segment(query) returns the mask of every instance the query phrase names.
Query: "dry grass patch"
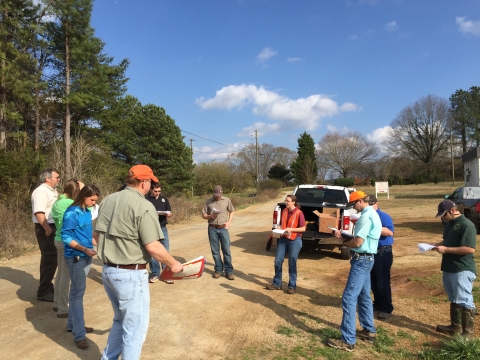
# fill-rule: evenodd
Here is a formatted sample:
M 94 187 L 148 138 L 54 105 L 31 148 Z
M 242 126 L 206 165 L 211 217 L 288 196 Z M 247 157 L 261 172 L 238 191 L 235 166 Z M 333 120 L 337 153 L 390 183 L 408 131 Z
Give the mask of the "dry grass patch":
M 20 211 L 16 211 L 7 207 L 3 204 L 0 204 L 0 217 L 2 220 L 0 223 L 0 247 L 0 258 L 10 258 L 15 257 L 38 248 L 34 230 L 34 226 L 30 216 Z

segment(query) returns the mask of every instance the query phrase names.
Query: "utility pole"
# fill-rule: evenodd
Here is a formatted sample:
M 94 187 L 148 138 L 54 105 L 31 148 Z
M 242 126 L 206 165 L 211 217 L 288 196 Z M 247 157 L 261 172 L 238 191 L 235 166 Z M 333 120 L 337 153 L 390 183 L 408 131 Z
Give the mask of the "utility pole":
M 256 184 L 257 194 L 259 191 L 259 166 L 258 155 L 259 157 L 258 150 L 258 132 L 259 131 L 255 130 L 256 149 Z
M 194 139 L 190 138 L 190 145 L 192 157 L 192 164 L 193 162 L 193 141 L 195 141 Z M 194 195 L 194 187 L 192 182 L 191 194 L 193 198 Z M 193 173 L 193 168 L 192 171 Z

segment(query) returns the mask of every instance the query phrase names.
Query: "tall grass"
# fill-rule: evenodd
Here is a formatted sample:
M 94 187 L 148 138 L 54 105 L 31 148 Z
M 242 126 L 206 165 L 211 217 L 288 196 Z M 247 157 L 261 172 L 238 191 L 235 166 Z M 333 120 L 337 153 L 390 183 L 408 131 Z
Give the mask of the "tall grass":
M 33 250 L 37 248 L 37 243 L 34 231 L 34 226 L 30 216 L 23 212 L 10 208 L 5 205 L 0 203 L 0 225 L 0 258 L 12 258 Z

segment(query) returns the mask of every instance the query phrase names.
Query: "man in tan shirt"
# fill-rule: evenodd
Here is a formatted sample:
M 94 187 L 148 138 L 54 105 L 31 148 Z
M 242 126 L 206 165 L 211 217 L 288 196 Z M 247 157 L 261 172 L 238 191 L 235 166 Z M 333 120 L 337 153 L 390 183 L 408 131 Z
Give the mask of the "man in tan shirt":
M 51 212 L 52 206 L 58 197 L 58 193 L 56 189 L 60 181 L 60 176 L 58 170 L 49 168 L 42 171 L 39 176 L 41 185 L 34 190 L 31 197 L 32 209 L 32 220 L 35 225 L 35 233 L 41 254 L 40 269 L 40 277 L 39 286 L 37 292 L 37 300 L 52 302 L 54 301 L 54 287 L 52 281 L 57 268 L 57 251 L 54 240 L 56 229 Z
M 229 198 L 223 196 L 223 188 L 219 185 L 214 186 L 214 195 L 206 201 L 202 211 L 202 218 L 208 221 L 208 233 L 210 245 L 214 262 L 214 271 L 213 278 L 220 278 L 224 272 L 225 276 L 228 280 L 234 280 L 232 260 L 230 249 L 230 241 L 228 229 L 233 218 L 234 208 Z M 220 253 L 220 245 L 223 255 L 223 263 Z

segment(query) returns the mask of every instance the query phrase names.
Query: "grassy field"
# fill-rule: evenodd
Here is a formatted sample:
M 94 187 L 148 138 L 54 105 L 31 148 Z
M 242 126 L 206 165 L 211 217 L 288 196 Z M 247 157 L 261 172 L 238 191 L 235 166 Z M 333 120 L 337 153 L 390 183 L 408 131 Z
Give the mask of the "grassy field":
M 358 341 L 354 353 L 348 353 L 329 348 L 325 344 L 326 337 L 340 337 L 339 327 L 325 326 L 312 324 L 312 319 L 328 318 L 330 310 L 319 307 L 314 310 L 309 309 L 299 313 L 300 321 L 299 326 L 279 326 L 277 332 L 285 337 L 285 342 L 245 350 L 240 358 L 245 359 L 390 359 L 480 359 L 480 340 L 466 341 L 460 337 L 452 338 L 435 332 L 435 324 L 449 324 L 448 300 L 443 290 L 440 267 L 441 255 L 435 252 L 419 253 L 416 245 L 421 242 L 434 242 L 442 240 L 443 226 L 439 218 L 435 218 L 439 202 L 463 184 L 435 183 L 417 185 L 391 186 L 389 200 L 386 194 L 377 195 L 381 209 L 392 216 L 395 226 L 394 263 L 392 269 L 392 291 L 395 310 L 391 319 L 384 321 L 375 320 L 378 333 L 377 342 L 374 347 Z M 338 299 L 332 301 L 339 305 L 349 266 L 338 269 L 340 261 L 326 270 L 317 268 L 319 272 L 335 271 L 330 278 L 330 285 L 323 295 Z M 478 282 L 474 283 L 474 296 L 477 304 L 480 298 L 480 288 Z M 361 186 L 356 188 L 370 194 L 374 194 L 374 186 Z M 303 324 L 308 324 L 309 330 L 302 330 Z M 480 327 L 477 320 L 476 333 L 479 334 Z M 303 266 L 308 266 L 308 262 L 304 260 Z

